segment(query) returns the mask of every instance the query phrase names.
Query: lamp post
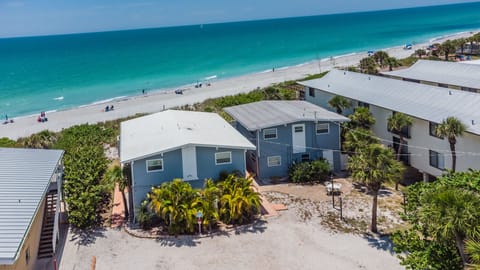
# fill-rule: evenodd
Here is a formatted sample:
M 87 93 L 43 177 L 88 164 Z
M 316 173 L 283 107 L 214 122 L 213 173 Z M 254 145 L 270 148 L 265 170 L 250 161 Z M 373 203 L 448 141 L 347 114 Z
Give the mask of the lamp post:
M 331 190 L 332 200 L 332 207 L 335 208 L 335 199 L 334 194 L 335 196 L 334 192 L 335 194 L 334 185 L 334 180 L 332 172 L 330 175 Z

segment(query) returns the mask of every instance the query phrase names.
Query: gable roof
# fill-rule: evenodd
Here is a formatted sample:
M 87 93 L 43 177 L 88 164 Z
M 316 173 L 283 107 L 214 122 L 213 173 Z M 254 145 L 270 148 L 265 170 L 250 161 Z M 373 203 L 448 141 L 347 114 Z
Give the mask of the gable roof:
M 173 150 L 189 145 L 206 146 L 252 150 L 256 147 L 238 132 L 227 122 L 216 113 L 196 112 L 190 111 L 168 110 L 165 111 L 130 120 L 121 123 L 120 145 L 120 156 L 121 162 L 127 162 L 151 156 L 156 154 Z
M 480 135 L 480 110 L 477 109 L 480 104 L 480 94 L 410 82 L 382 77 L 352 72 L 337 70 L 332 70 L 327 75 L 322 78 L 298 83 L 306 86 L 321 90 L 329 93 L 364 102 L 394 111 L 401 112 L 425 120 L 440 123 L 449 116 L 454 116 L 463 122 L 467 127 L 467 131 L 475 134 Z
M 349 121 L 349 119 L 343 116 L 320 107 L 309 102 L 295 100 L 297 101 L 262 101 L 225 108 L 224 110 L 249 131 L 252 131 L 275 126 L 293 123 L 303 121 L 336 121 L 338 122 Z
M 480 65 L 465 64 L 461 62 L 431 61 L 432 60 L 418 60 L 415 64 L 408 68 L 389 72 L 382 72 L 382 74 L 404 78 L 434 82 L 451 85 L 480 89 Z
M 63 151 L 59 150 L 0 148 L 0 264 L 13 264 L 23 243 L 24 239 L 37 212 L 44 210 L 39 208 L 44 197 L 48 189 L 50 182 L 63 155 Z

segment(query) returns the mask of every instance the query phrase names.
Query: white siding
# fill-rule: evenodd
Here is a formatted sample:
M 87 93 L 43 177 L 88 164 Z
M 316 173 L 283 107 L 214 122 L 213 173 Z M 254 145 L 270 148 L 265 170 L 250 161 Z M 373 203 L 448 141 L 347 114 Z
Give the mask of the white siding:
M 413 122 L 411 129 L 411 139 L 404 138 L 408 143 L 408 152 L 411 153 L 410 160 L 412 166 L 423 172 L 436 176 L 440 176 L 442 171 L 434 167 L 430 166 L 429 159 L 429 149 L 444 154 L 445 169 L 451 169 L 452 159 L 449 144 L 447 139 L 440 139 L 429 135 L 429 122 L 412 116 Z M 457 171 L 464 171 L 470 168 L 475 169 L 480 169 L 480 136 L 469 133 L 465 133 L 463 136 L 458 138 L 456 146 L 457 154 Z M 376 122 L 372 129 L 375 135 L 382 139 L 382 143 L 386 145 L 393 145 L 392 140 L 393 134 L 387 131 L 387 119 L 392 113 L 392 111 L 375 106 L 370 105 L 370 110 L 375 118 Z

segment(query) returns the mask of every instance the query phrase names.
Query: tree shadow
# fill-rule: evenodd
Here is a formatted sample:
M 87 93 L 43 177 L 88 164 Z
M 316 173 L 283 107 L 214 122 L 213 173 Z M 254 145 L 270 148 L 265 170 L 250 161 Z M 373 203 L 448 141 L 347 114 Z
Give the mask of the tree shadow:
M 393 194 L 390 190 L 384 189 L 380 189 L 378 193 L 378 196 L 381 197 L 387 197 L 392 195 Z
M 240 226 L 235 228 L 233 232 L 237 235 L 247 233 L 264 233 L 266 229 L 266 227 L 267 221 L 258 219 L 253 222 L 253 223 L 246 225 Z
M 103 227 L 99 227 L 92 229 L 88 230 L 84 230 L 72 227 L 71 228 L 72 235 L 69 240 L 70 241 L 76 241 L 78 245 L 87 246 L 94 244 L 97 238 L 100 237 L 104 238 L 106 229 Z
M 386 251 L 393 255 L 395 252 L 393 249 L 394 244 L 393 243 L 389 236 L 384 235 L 379 237 L 367 234 L 366 234 L 362 237 L 368 241 L 369 246 L 376 248 L 376 249 Z
M 192 247 L 196 246 L 201 243 L 200 239 L 198 236 L 192 235 L 188 235 L 186 236 L 184 235 L 176 237 L 172 236 L 166 237 L 160 237 L 155 240 L 162 246 L 171 247 L 180 247 L 187 246 Z

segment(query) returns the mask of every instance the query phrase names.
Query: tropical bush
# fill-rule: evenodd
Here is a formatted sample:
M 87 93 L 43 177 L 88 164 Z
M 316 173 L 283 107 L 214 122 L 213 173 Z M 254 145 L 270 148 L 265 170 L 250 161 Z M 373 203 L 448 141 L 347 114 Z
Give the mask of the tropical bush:
M 98 225 L 101 220 L 100 215 L 102 210 L 109 200 L 112 186 L 102 180 L 107 168 L 108 161 L 104 154 L 103 147 L 103 143 L 110 140 L 114 130 L 96 125 L 79 125 L 63 130 L 52 147 L 65 150 L 64 161 L 64 190 L 69 222 L 74 226 L 83 229 L 92 227 Z
M 450 172 L 431 183 L 418 183 L 407 188 L 406 193 L 406 201 L 404 219 L 412 225 L 407 229 L 396 232 L 393 236 L 394 248 L 402 262 L 408 269 L 464 269 L 469 264 L 475 261 L 476 253 L 472 246 L 478 239 L 480 228 L 480 171 L 454 172 Z
M 0 147 L 15 147 L 16 145 L 16 141 L 12 140 L 10 140 L 10 139 L 6 137 L 2 137 L 1 139 L 0 137 Z
M 314 161 L 297 163 L 293 164 L 289 169 L 289 177 L 292 182 L 298 183 L 311 182 L 324 181 L 328 179 L 328 175 L 330 174 L 331 170 L 330 164 L 324 159 L 320 159 Z
M 221 221 L 228 224 L 243 224 L 252 220 L 260 211 L 260 206 L 261 202 L 260 195 L 252 189 L 252 178 L 247 179 L 231 175 L 224 180 L 218 183 L 218 186 L 221 191 L 220 206 L 219 212 Z
M 206 227 L 210 230 L 220 221 L 229 224 L 242 224 L 251 221 L 260 210 L 260 199 L 259 194 L 251 189 L 252 180 L 243 178 L 230 174 L 222 181 L 216 184 L 210 179 L 206 180 L 203 190 L 194 190 L 188 182 L 183 182 L 180 178 L 153 188 L 147 195 L 147 199 L 144 206 L 142 205 L 137 213 L 138 220 L 142 227 L 147 227 L 151 225 L 152 216 L 148 212 L 154 213 L 167 228 L 170 234 L 187 234 L 194 233 L 197 227 L 197 213 L 202 212 L 202 227 Z

